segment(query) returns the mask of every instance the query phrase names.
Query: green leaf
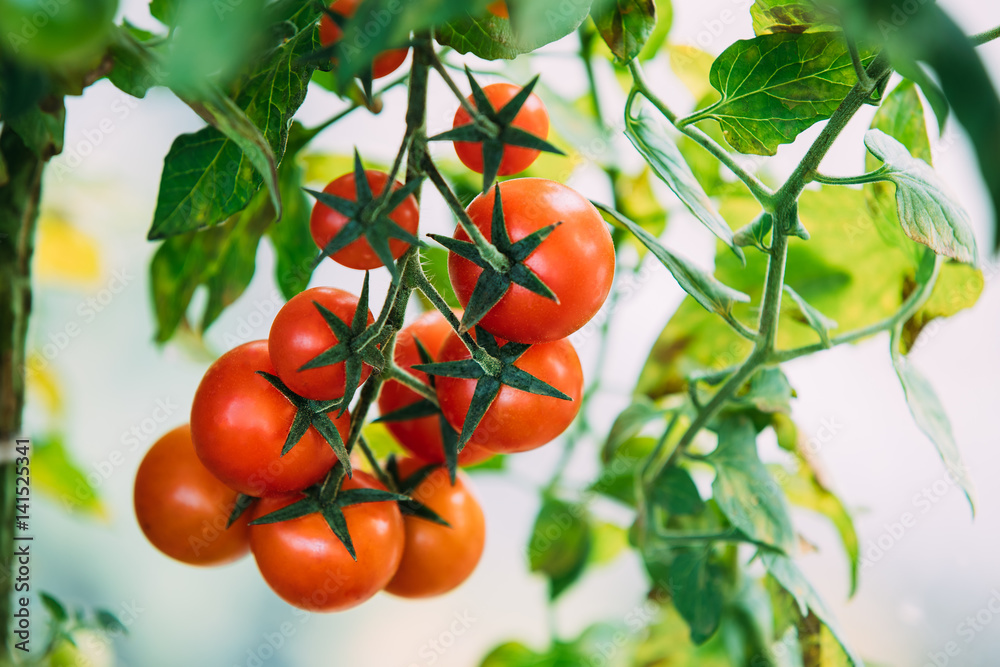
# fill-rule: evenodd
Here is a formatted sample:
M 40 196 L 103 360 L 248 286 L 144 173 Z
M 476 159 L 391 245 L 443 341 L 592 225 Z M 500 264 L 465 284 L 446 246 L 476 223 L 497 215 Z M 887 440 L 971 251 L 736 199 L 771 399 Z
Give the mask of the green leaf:
M 601 453 L 602 460 L 605 464 L 609 463 L 619 449 L 625 442 L 639 434 L 650 422 L 663 417 L 664 411 L 658 408 L 646 397 L 639 396 L 617 416 L 613 423 Z
M 22 140 L 26 146 L 42 159 L 46 160 L 62 151 L 64 142 L 65 118 L 65 106 L 62 98 L 58 98 L 52 109 L 43 110 L 38 106 L 33 106 L 16 115 L 6 117 L 4 121 Z
M 893 314 L 912 289 L 915 268 L 907 253 L 885 243 L 859 189 L 831 186 L 804 192 L 799 201 L 799 215 L 813 237 L 808 243 L 791 242 L 786 268 L 786 282 L 818 311 L 838 322 L 840 331 L 849 331 L 873 324 Z M 685 391 L 688 377 L 695 373 L 723 370 L 744 361 L 753 345 L 733 332 L 727 323 L 702 308 L 692 297 L 681 304 L 655 343 L 637 385 L 637 391 L 654 399 L 664 395 Z M 766 276 L 767 255 L 749 252 L 745 268 L 722 243 L 718 243 L 714 275 L 723 283 L 755 297 L 750 304 L 736 303 L 733 316 L 747 323 L 758 317 L 760 292 Z M 777 345 L 780 350 L 816 343 L 816 332 L 801 320 L 796 308 L 782 308 Z M 738 225 L 759 215 L 761 205 L 749 195 L 731 194 L 723 197 L 720 208 L 727 219 Z
M 635 479 L 645 460 L 655 447 L 656 439 L 649 437 L 634 437 L 625 441 L 612 452 L 603 454 L 604 466 L 596 481 L 591 485 L 591 490 L 630 506 L 634 506 L 636 502 L 635 493 Z
M 705 504 L 689 472 L 683 467 L 672 465 L 665 468 L 659 476 L 653 481 L 651 499 L 671 515 L 692 515 L 700 513 L 704 509 Z
M 177 9 L 183 0 L 150 0 L 149 9 L 151 15 L 165 25 L 170 26 L 174 25 L 176 21 Z
M 791 413 L 790 400 L 795 396 L 795 392 L 784 373 L 779 367 L 762 368 L 752 376 L 744 393 L 738 397 L 737 403 L 751 406 L 758 411 L 766 413 L 781 413 L 786 414 Z
M 48 593 L 42 592 L 39 597 L 49 614 L 56 623 L 62 623 L 68 620 L 68 613 L 64 605 L 57 599 Z
M 112 42 L 107 49 L 111 59 L 111 70 L 107 76 L 108 80 L 120 90 L 134 97 L 144 98 L 151 87 L 165 82 L 165 76 L 159 61 L 151 56 L 145 44 L 131 31 L 122 26 L 115 31 Z
M 156 340 L 161 344 L 169 340 L 185 317 L 196 288 L 203 284 L 208 289 L 208 298 L 200 325 L 202 331 L 212 324 L 221 312 L 241 295 L 254 276 L 257 246 L 273 215 L 265 192 L 261 191 L 247 208 L 223 225 L 204 230 L 171 237 L 161 243 L 150 264 L 151 289 L 157 324 Z
M 550 496 L 545 496 L 533 527 L 529 543 L 529 556 L 530 570 L 547 576 L 550 582 L 550 598 L 555 599 L 579 578 L 585 568 L 591 547 L 590 521 L 585 508 L 580 505 L 573 505 Z
M 316 38 L 314 25 L 319 9 L 305 2 L 287 18 L 285 25 L 295 27 L 297 33 L 272 51 L 240 83 L 231 102 L 219 94 L 189 104 L 212 125 L 196 133 L 182 135 L 175 140 L 166 158 L 150 238 L 157 239 L 214 225 L 243 209 L 264 181 L 280 215 L 279 185 L 275 166 L 284 155 L 291 118 L 302 103 L 313 66 L 302 62 L 302 56 L 313 48 Z M 275 6 L 288 6 L 289 0 Z
M 734 242 L 737 246 L 742 247 L 752 246 L 757 248 L 764 252 L 769 252 L 765 242 L 773 227 L 773 215 L 762 211 L 759 215 L 746 225 L 738 230 L 734 235 Z
M 603 521 L 595 521 L 591 528 L 591 547 L 589 555 L 589 563 L 593 565 L 604 565 L 612 562 L 628 549 L 628 539 L 627 530 L 615 524 Z
M 904 58 L 895 58 L 892 65 L 905 80 L 901 85 L 912 82 L 918 86 L 929 104 L 935 116 L 939 129 L 939 133 L 943 134 L 950 112 L 950 106 L 944 93 L 935 81 L 927 74 L 919 63 L 911 61 L 907 62 Z M 915 155 L 919 157 L 923 157 L 930 163 L 930 157 Z M 923 123 L 922 116 L 919 122 Z M 893 133 L 886 130 L 889 134 Z
M 801 297 L 792 287 L 786 284 L 784 288 L 785 291 L 799 310 L 805 323 L 811 328 L 816 331 L 825 347 L 831 347 L 829 331 L 838 327 L 837 322 L 825 316 Z
M 757 0 L 750 8 L 753 23 L 754 33 L 759 36 L 764 34 L 818 32 L 832 31 L 840 28 L 832 11 L 823 9 L 815 3 L 805 0 Z
M 913 157 L 902 143 L 880 130 L 874 129 L 865 134 L 865 144 L 869 151 L 887 166 L 883 177 L 895 184 L 898 217 L 907 236 L 941 254 L 961 262 L 975 265 L 978 261 L 978 252 L 968 213 L 958 204 L 945 183 L 925 161 Z
M 626 63 L 637 57 L 651 36 L 657 21 L 655 0 L 606 0 L 596 3 L 591 10 L 591 15 L 600 34 L 618 61 Z
M 654 0 L 656 21 L 653 30 L 649 35 L 645 45 L 639 55 L 640 59 L 646 61 L 653 59 L 658 53 L 667 40 L 673 21 L 673 11 L 672 0 Z
M 892 362 L 903 389 L 907 403 L 917 425 L 936 447 L 947 469 L 949 476 L 960 485 L 968 500 L 973 513 L 975 512 L 975 491 L 968 469 L 963 461 L 944 407 L 929 381 L 910 362 L 908 358 L 899 353 L 894 335 L 892 343 Z
M 724 316 L 730 315 L 736 302 L 749 302 L 750 297 L 725 285 L 710 274 L 700 269 L 688 260 L 667 250 L 643 228 L 608 207 L 595 202 L 595 206 L 614 222 L 623 226 L 635 235 L 672 274 L 680 286 L 708 311 Z
M 673 603 L 682 616 L 689 624 L 691 641 L 697 644 L 703 644 L 715 633 L 721 619 L 724 597 L 723 583 L 724 573 L 721 567 L 711 561 L 709 548 L 677 548 L 673 561 L 670 566 L 670 590 Z
M 767 34 L 748 40 L 739 40 L 725 50 L 712 65 L 710 82 L 723 96 L 718 102 L 682 120 L 684 124 L 712 118 L 720 123 L 726 141 L 741 154 L 774 155 L 778 145 L 792 142 L 800 133 L 816 123 L 830 117 L 856 82 L 857 78 L 843 36 L 837 32 Z M 866 56 L 862 61 L 867 63 L 872 57 Z
M 716 469 L 716 478 L 713 484 L 713 496 L 720 508 L 733 525 L 754 540 L 772 545 L 786 552 L 792 549 L 795 537 L 784 496 L 757 455 L 756 444 L 756 433 L 752 423 L 746 416 L 738 415 L 724 421 L 719 429 L 718 446 L 708 457 L 709 461 Z
M 947 263 L 942 266 L 931 295 L 918 312 L 905 323 L 900 340 L 902 354 L 908 354 L 916 343 L 920 334 L 931 321 L 938 318 L 946 318 L 975 305 L 983 291 L 985 283 L 982 271 L 964 264 Z
M 521 54 L 528 53 L 568 35 L 577 29 L 588 16 L 592 4 L 590 0 L 574 0 L 567 2 L 560 0 L 531 0 L 523 1 L 511 0 L 508 4 L 511 16 L 509 20 L 497 17 L 484 11 L 475 11 L 467 1 L 445 3 L 427 0 L 423 2 L 410 2 L 406 4 L 456 5 L 469 13 L 453 12 L 448 18 L 456 17 L 439 26 L 436 33 L 438 42 L 462 54 L 472 54 L 488 60 L 512 59 Z M 478 8 L 484 8 L 488 2 L 479 2 Z M 445 21 L 434 20 L 436 25 Z
M 106 517 L 108 512 L 96 489 L 66 447 L 64 437 L 60 434 L 52 434 L 45 437 L 35 439 L 32 457 L 32 485 L 43 495 L 62 505 L 66 510 L 100 518 Z
M 303 181 L 303 171 L 292 154 L 288 154 L 279 168 L 279 183 L 283 208 L 282 219 L 267 227 L 267 235 L 274 249 L 276 257 L 275 278 L 284 299 L 290 299 L 307 288 L 313 272 L 316 246 L 311 234 L 309 225 L 312 208 L 308 199 L 302 189 Z
M 126 634 L 127 630 L 126 626 L 120 621 L 116 615 L 111 612 L 104 609 L 95 609 L 94 616 L 97 628 L 107 633 Z
M 660 126 L 648 112 L 642 111 L 637 119 L 626 114 L 626 135 L 660 179 L 671 189 L 699 221 L 724 242 L 740 257 L 742 252 L 735 245 L 732 232 L 725 220 L 719 213 L 691 171 L 676 144 L 661 131 Z
M 806 615 L 810 610 L 831 631 L 846 654 L 851 664 L 857 667 L 863 667 L 863 662 L 846 644 L 831 612 L 795 564 L 789 557 L 771 552 L 761 552 L 760 557 L 769 573 L 780 585 L 786 591 L 793 596 L 798 605 L 801 614 Z

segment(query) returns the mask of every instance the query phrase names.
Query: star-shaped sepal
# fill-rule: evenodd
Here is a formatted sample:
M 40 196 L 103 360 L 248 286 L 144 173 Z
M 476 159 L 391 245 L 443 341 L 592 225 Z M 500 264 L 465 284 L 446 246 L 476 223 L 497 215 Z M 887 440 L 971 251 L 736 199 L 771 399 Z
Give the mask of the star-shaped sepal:
M 495 195 L 491 224 L 491 241 L 473 242 L 435 234 L 429 235 L 450 251 L 472 262 L 483 269 L 478 279 L 468 302 L 461 322 L 463 331 L 474 327 L 504 295 L 512 284 L 517 284 L 533 292 L 558 303 L 557 296 L 524 262 L 562 222 L 558 221 L 536 231 L 515 243 L 511 241 L 504 218 L 501 192 L 498 184 L 494 189 Z
M 366 271 L 360 298 L 351 323 L 347 324 L 338 316 L 318 302 L 312 302 L 328 326 L 338 342 L 297 369 L 303 371 L 344 363 L 345 385 L 343 397 L 334 402 L 325 402 L 328 408 L 339 407 L 341 414 L 346 410 L 360 383 L 364 364 L 368 365 L 378 372 L 383 370 L 385 363 L 384 357 L 378 349 L 368 328 L 367 315 L 369 311 L 369 275 Z
M 397 461 L 394 455 L 390 455 L 386 465 L 386 471 L 398 490 L 407 499 L 399 501 L 400 510 L 405 515 L 414 516 L 450 528 L 450 524 L 438 514 L 423 503 L 413 498 L 414 493 L 423 481 L 441 465 L 437 464 L 428 464 L 418 469 L 405 479 L 401 479 Z
M 543 139 L 513 125 L 516 116 L 530 96 L 539 79 L 536 75 L 521 91 L 499 110 L 495 109 L 480 85 L 466 67 L 466 72 L 470 85 L 475 106 L 482 120 L 473 119 L 471 123 L 457 127 L 429 138 L 428 141 L 481 142 L 483 153 L 483 192 L 488 191 L 496 179 L 504 153 L 505 146 L 516 146 L 563 155 L 562 151 Z
M 256 373 L 262 376 L 274 387 L 297 409 L 281 452 L 281 456 L 287 454 L 302 438 L 310 427 L 314 427 L 333 450 L 338 460 L 349 477 L 353 474 L 349 454 L 337 428 L 327 413 L 336 408 L 340 400 L 332 404 L 328 401 L 315 401 L 298 395 L 291 390 L 275 375 L 262 371 Z
M 342 488 L 347 472 L 343 466 L 337 465 L 331 471 L 323 483 L 305 490 L 303 498 L 280 509 L 252 521 L 251 525 L 271 524 L 294 519 L 316 513 L 321 514 L 333 532 L 342 543 L 353 558 L 357 560 L 355 549 L 343 513 L 344 508 L 361 503 L 395 501 L 401 504 L 410 500 L 407 496 L 383 489 L 362 488 L 345 490 Z
M 383 423 L 408 421 L 428 417 L 436 417 L 438 422 L 441 435 L 445 462 L 452 485 L 456 481 L 458 462 L 458 456 L 464 447 L 464 443 L 460 446 L 457 431 L 451 426 L 437 404 L 426 398 L 422 398 L 399 409 L 381 416 L 373 421 Z M 414 341 L 422 364 L 429 364 L 434 362 L 429 353 L 418 338 L 414 336 Z M 431 389 L 435 389 L 435 380 L 433 375 L 428 375 L 428 382 Z
M 474 352 L 471 359 L 421 364 L 413 367 L 429 375 L 476 380 L 476 387 L 458 439 L 459 448 L 465 446 L 504 385 L 533 394 L 566 400 L 573 400 L 570 396 L 516 366 L 515 363 L 532 345 L 508 341 L 501 347 L 489 332 L 477 327 L 476 338 L 479 349 Z
M 328 193 L 304 189 L 320 203 L 336 211 L 347 218 L 347 222 L 322 250 L 314 262 L 314 266 L 324 258 L 335 254 L 363 236 L 374 252 L 391 273 L 393 284 L 398 282 L 399 272 L 389 245 L 389 239 L 394 238 L 416 246 L 423 245 L 418 238 L 391 219 L 390 214 L 419 187 L 421 179 L 413 178 L 397 190 L 393 188 L 394 182 L 387 183 L 384 192 L 377 197 L 373 196 L 359 153 L 355 150 L 354 162 L 355 199 L 351 200 Z

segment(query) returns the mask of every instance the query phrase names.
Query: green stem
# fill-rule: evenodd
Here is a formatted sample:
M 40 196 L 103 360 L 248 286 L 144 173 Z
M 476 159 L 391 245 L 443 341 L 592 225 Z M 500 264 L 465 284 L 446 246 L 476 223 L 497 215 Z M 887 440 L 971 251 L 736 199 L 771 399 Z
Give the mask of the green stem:
M 392 362 L 383 373 L 385 381 L 393 380 L 405 386 L 421 396 L 423 398 L 437 405 L 438 401 L 436 393 L 432 388 L 414 376 L 406 370 L 398 366 Z
M 506 273 L 510 268 L 510 262 L 482 233 L 469 216 L 464 207 L 431 160 L 429 156 L 425 156 L 423 167 L 425 173 L 444 198 L 446 203 L 456 216 L 458 223 L 478 248 L 483 259 L 495 270 L 499 273 Z
M 995 28 L 970 36 L 970 39 L 975 46 L 979 46 L 985 44 L 998 38 L 1000 38 L 1000 26 L 995 27 Z
M 429 50 L 430 58 L 430 64 L 433 68 L 440 76 L 476 125 L 495 135 L 499 130 L 495 124 L 480 113 L 476 107 L 468 100 L 466 94 L 461 91 L 448 72 L 441 60 L 433 50 Z
M 888 165 L 883 165 L 873 171 L 861 175 L 849 177 L 830 176 L 824 175 L 816 171 L 808 176 L 809 180 L 830 185 L 857 185 L 877 182 L 883 180 L 883 175 L 888 169 Z
M 359 436 L 357 442 L 367 460 L 371 466 L 378 480 L 389 490 L 396 491 L 395 485 L 389 476 L 381 466 L 367 442 L 363 436 Z
M 437 291 L 422 270 L 414 273 L 411 277 L 411 286 L 421 291 L 428 300 L 443 316 L 452 328 L 460 337 L 470 351 L 481 349 L 469 333 L 462 330 L 461 322 L 454 313 L 451 307 Z
M 30 271 L 41 191 L 41 184 L 44 162 L 28 148 L 9 127 L 4 127 L 0 135 L 0 157 L 8 167 L 8 182 L 0 188 L 0 458 L 0 602 L 0 663 L 11 659 L 11 608 L 15 496 L 14 440 L 20 436 L 25 395 L 26 357 L 26 339 L 32 299 Z
M 729 152 L 704 132 L 691 125 L 697 118 L 692 116 L 681 121 L 651 89 L 637 60 L 633 59 L 629 66 L 635 87 L 647 99 L 681 132 L 703 147 L 724 165 L 747 186 L 751 193 L 767 210 L 771 210 L 771 204 L 774 192 L 755 176 L 738 164 Z

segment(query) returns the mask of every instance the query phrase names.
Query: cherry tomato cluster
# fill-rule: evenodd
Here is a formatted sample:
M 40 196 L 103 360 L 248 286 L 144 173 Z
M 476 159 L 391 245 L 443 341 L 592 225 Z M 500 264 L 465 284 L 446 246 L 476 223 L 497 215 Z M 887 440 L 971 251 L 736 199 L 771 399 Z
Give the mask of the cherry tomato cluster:
M 457 111 L 451 131 L 430 139 L 451 139 L 463 164 L 484 175 L 484 193 L 470 203 L 453 237 L 433 236 L 451 251 L 447 269 L 462 310 L 452 312 L 442 305 L 402 328 L 376 321 L 368 307 L 368 275 L 359 297 L 328 285 L 310 288 L 291 298 L 275 317 L 267 339 L 245 343 L 223 354 L 208 368 L 194 395 L 190 423 L 165 434 L 149 451 L 137 472 L 134 501 L 140 526 L 153 545 L 175 559 L 198 565 L 223 564 L 252 552 L 264 580 L 286 602 L 311 611 L 336 611 L 356 606 L 381 590 L 404 597 L 436 596 L 455 588 L 473 572 L 484 548 L 485 520 L 467 477 L 455 467 L 476 464 L 492 456 L 535 449 L 562 434 L 579 411 L 583 385 L 582 364 L 567 337 L 591 320 L 610 292 L 615 260 L 611 237 L 599 213 L 583 196 L 562 184 L 539 178 L 512 179 L 491 187 L 495 178 L 525 170 L 549 144 L 547 111 L 529 86 L 495 84 L 481 89 L 469 75 L 473 93 Z M 364 169 L 356 154 L 354 171 L 330 182 L 316 197 L 309 228 L 323 257 L 355 269 L 389 268 L 397 286 L 403 278 L 395 261 L 418 242 L 419 205 L 413 194 L 419 179 L 402 184 L 384 172 Z M 400 461 L 390 456 L 383 468 L 369 455 L 374 475 L 358 470 L 349 448 L 364 439 L 347 409 L 360 386 L 379 388 L 380 419 L 409 455 Z M 337 40 L 341 27 L 330 15 L 351 16 L 358 1 L 338 0 L 320 25 L 324 42 Z M 397 67 L 406 51 L 374 67 L 376 77 Z

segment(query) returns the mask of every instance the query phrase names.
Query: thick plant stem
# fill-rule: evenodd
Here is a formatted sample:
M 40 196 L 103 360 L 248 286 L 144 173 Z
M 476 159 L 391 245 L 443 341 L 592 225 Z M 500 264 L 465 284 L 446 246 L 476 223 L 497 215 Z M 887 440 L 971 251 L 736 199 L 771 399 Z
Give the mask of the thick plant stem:
M 20 138 L 5 127 L 0 137 L 0 153 L 9 169 L 9 180 L 0 190 L 0 628 L 0 663 L 6 663 L 11 657 L 11 599 L 13 579 L 12 570 L 15 491 L 14 456 L 14 440 L 21 435 L 26 373 L 26 338 L 32 298 L 30 268 L 41 190 L 41 180 L 44 162 L 24 145 Z

